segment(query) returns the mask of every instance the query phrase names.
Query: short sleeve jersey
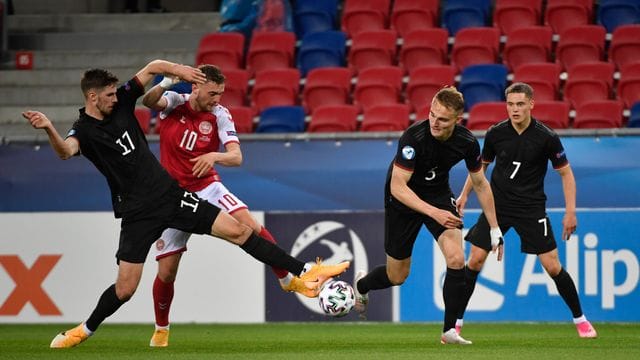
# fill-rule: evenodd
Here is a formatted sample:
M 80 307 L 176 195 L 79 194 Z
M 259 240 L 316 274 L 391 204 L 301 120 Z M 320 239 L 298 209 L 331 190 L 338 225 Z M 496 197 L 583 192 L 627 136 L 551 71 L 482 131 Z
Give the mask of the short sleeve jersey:
M 175 182 L 162 167 L 148 146 L 147 140 L 134 114 L 134 110 L 137 98 L 144 93 L 144 88 L 139 82 L 137 78 L 133 78 L 118 88 L 116 94 L 118 100 L 111 114 L 100 120 L 93 118 L 86 113 L 84 108 L 80 109 L 80 117 L 73 125 L 66 137 L 73 136 L 78 140 L 81 154 L 91 161 L 106 178 L 111 191 L 113 208 L 116 217 L 120 217 L 124 214 L 138 210 L 157 201 Z
M 545 210 L 546 196 L 544 192 L 544 182 L 549 160 L 555 169 L 563 168 L 569 163 L 559 137 L 553 130 L 533 118 L 531 124 L 522 134 L 518 134 L 509 120 L 505 120 L 493 126 L 487 131 L 482 154 L 483 162 L 489 163 L 495 160 L 495 165 L 492 171 L 491 184 L 498 214 L 505 214 L 516 216 L 536 217 L 543 216 Z
M 227 108 L 221 105 L 215 106 L 211 112 L 194 111 L 189 102 L 190 94 L 179 94 L 168 90 L 163 95 L 167 101 L 167 106 L 160 114 L 161 123 L 160 130 L 160 155 L 162 166 L 177 180 L 181 187 L 193 192 L 201 190 L 219 178 L 214 167 L 206 175 L 199 178 L 192 175 L 193 162 L 189 161 L 198 156 L 211 152 L 220 151 L 221 146 L 234 142 L 239 143 L 232 117 Z
M 431 197 L 447 194 L 452 194 L 449 183 L 449 175 L 450 169 L 463 159 L 469 172 L 476 172 L 482 169 L 479 143 L 470 131 L 461 125 L 456 125 L 452 134 L 446 141 L 440 141 L 433 137 L 430 130 L 429 121 L 420 121 L 408 128 L 402 135 L 399 141 L 396 154 L 387 174 L 386 191 L 390 195 L 390 182 L 392 169 L 394 164 L 413 173 L 408 183 L 409 187 L 422 199 L 428 202 Z

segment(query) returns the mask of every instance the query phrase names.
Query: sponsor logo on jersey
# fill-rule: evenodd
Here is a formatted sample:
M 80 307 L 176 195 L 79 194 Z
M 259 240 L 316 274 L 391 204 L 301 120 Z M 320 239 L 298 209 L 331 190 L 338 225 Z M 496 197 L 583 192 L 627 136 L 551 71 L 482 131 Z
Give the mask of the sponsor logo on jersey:
M 228 131 L 226 132 L 227 136 L 237 136 L 236 131 Z
M 404 159 L 408 160 L 412 160 L 415 156 L 415 150 L 413 147 L 406 145 L 408 146 L 403 147 L 402 151 L 402 155 Z

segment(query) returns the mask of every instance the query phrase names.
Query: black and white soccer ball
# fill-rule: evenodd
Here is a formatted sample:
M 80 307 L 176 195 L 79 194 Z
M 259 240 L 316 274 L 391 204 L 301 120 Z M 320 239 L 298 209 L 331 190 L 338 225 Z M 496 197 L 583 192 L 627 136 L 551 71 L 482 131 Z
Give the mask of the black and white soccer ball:
M 320 307 L 325 314 L 334 317 L 341 317 L 348 314 L 355 304 L 355 294 L 352 286 L 344 281 L 334 280 L 330 279 L 322 285 L 318 298 Z

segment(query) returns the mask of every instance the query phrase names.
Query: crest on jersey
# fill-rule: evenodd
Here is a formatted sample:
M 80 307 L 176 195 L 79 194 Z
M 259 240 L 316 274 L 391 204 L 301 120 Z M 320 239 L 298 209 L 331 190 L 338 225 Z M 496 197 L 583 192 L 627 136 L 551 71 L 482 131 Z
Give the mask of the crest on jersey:
M 408 146 L 406 146 L 402 148 L 402 155 L 404 159 L 408 160 L 412 160 L 415 156 L 415 150 L 413 147 L 406 145 Z
M 211 133 L 213 128 L 212 124 L 210 122 L 206 121 L 202 121 L 199 125 L 199 130 L 201 134 L 206 135 Z

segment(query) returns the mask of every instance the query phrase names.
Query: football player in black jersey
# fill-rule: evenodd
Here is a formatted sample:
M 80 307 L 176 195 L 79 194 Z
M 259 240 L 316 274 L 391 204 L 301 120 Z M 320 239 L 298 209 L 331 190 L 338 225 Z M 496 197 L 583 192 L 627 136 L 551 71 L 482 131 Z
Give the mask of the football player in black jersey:
M 176 77 L 197 84 L 204 84 L 207 78 L 199 69 L 162 60 L 154 60 L 144 67 L 131 79 L 117 88 L 118 79 L 106 70 L 94 69 L 86 71 L 81 81 L 81 88 L 85 98 L 85 107 L 81 108 L 79 118 L 73 125 L 66 138 L 62 138 L 46 115 L 37 111 L 25 111 L 23 115 L 35 129 L 45 129 L 52 147 L 61 159 L 67 159 L 80 154 L 89 159 L 106 178 L 111 191 L 113 208 L 116 218 L 122 218 L 119 245 L 116 255 L 118 263 L 117 281 L 103 292 L 96 307 L 87 321 L 56 336 L 50 346 L 54 348 L 63 348 L 75 346 L 87 339 L 103 321 L 133 296 L 142 274 L 143 265 L 151 246 L 166 228 L 176 228 L 190 233 L 207 234 L 224 239 L 239 246 L 250 255 L 264 263 L 285 269 L 298 276 L 310 288 L 316 289 L 327 278 L 341 273 L 349 266 L 349 262 L 333 265 L 316 264 L 312 266 L 292 257 L 275 245 L 254 233 L 251 228 L 238 222 L 230 215 L 192 193 L 179 187 L 177 182 L 166 172 L 149 148 L 146 138 L 134 114 L 136 101 L 145 91 L 145 87 L 157 73 Z
M 464 107 L 463 95 L 452 87 L 444 87 L 433 98 L 428 121 L 419 121 L 407 129 L 400 138 L 396 154 L 389 168 L 385 189 L 385 251 L 387 255 L 386 265 L 380 265 L 367 274 L 360 270 L 355 277 L 356 310 L 364 315 L 370 290 L 382 289 L 403 284 L 409 274 L 413 246 L 422 225 L 426 226 L 437 242 L 446 260 L 447 267 L 443 290 L 445 308 L 443 332 L 441 339 L 442 344 L 472 344 L 455 333 L 455 322 L 465 287 L 464 280 L 464 254 L 462 244 L 462 221 L 456 210 L 455 198 L 449 184 L 449 172 L 454 165 L 464 159 L 473 184 L 491 226 L 491 231 L 487 228 L 487 235 L 492 237 L 492 249 L 497 251 L 500 259 L 502 251 L 500 230 L 495 216 L 493 197 L 489 184 L 482 171 L 479 143 L 470 131 L 460 124 Z
M 562 240 L 569 240 L 577 225 L 576 210 L 576 183 L 566 154 L 559 137 L 553 130 L 531 116 L 531 111 L 534 106 L 534 91 L 527 83 L 514 83 L 505 90 L 506 104 L 509 118 L 493 126 L 487 131 L 482 153 L 482 160 L 485 170 L 489 163 L 495 160 L 490 182 L 495 198 L 495 205 L 501 230 L 505 232 L 513 227 L 521 239 L 521 252 L 529 254 L 535 254 L 546 271 L 555 283 L 559 293 L 571 310 L 580 338 L 595 338 L 598 334 L 583 314 L 575 285 L 571 277 L 560 263 L 554 234 L 546 210 L 546 196 L 544 192 L 544 181 L 549 160 L 561 177 L 566 207 L 563 223 Z M 463 324 L 462 320 L 466 306 L 473 292 L 477 277 L 491 248 L 489 237 L 484 233 L 488 230 L 487 218 L 483 213 L 464 239 L 473 245 L 465 272 L 467 288 L 463 307 L 458 315 L 456 326 L 459 331 Z M 468 177 L 458 201 L 458 211 L 462 214 L 471 188 Z

